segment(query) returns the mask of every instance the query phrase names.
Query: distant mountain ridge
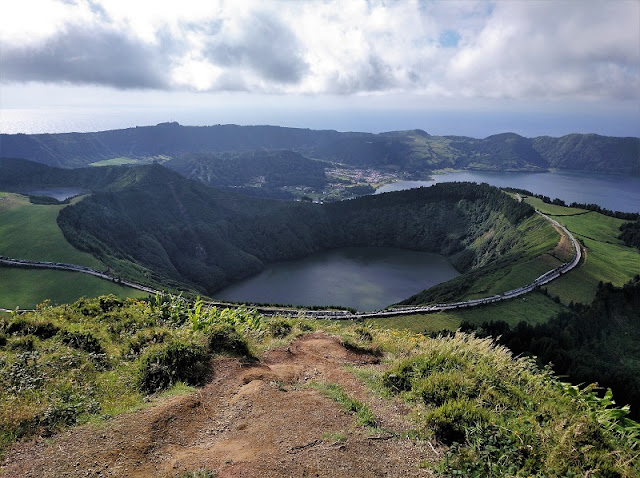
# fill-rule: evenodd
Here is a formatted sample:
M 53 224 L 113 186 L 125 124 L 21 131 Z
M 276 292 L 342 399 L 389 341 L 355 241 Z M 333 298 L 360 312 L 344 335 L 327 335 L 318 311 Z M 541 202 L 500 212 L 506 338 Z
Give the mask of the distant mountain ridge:
M 122 157 L 147 160 L 175 158 L 194 153 L 244 153 L 256 151 L 294 151 L 307 157 L 354 166 L 418 173 L 447 168 L 486 170 L 541 170 L 552 168 L 639 175 L 640 171 L 640 138 L 632 137 L 621 138 L 587 134 L 571 134 L 558 138 L 548 137 L 526 138 L 513 133 L 498 134 L 482 139 L 457 136 L 434 136 L 420 130 L 398 131 L 375 134 L 359 132 L 340 132 L 332 130 L 315 130 L 274 126 L 240 126 L 236 125 L 184 126 L 174 123 L 162 123 L 157 125 L 89 133 L 34 134 L 0 134 L 0 157 L 19 157 L 58 167 L 75 168 L 86 166 L 99 161 Z

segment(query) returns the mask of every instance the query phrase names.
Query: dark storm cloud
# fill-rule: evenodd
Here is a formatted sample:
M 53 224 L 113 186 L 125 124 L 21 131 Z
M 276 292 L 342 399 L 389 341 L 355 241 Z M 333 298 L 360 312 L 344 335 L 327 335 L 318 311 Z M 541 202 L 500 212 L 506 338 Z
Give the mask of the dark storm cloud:
M 119 89 L 146 88 L 162 89 L 168 87 L 168 60 L 158 47 L 151 47 L 139 41 L 111 31 L 103 30 L 71 29 L 66 32 L 62 32 L 41 45 L 26 47 L 3 45 L 0 57 L 0 68 L 3 80 L 50 82 L 65 82 L 77 84 L 93 84 L 108 85 Z
M 213 37 L 208 47 L 204 52 L 204 56 L 215 65 L 231 69 L 238 67 L 247 67 L 262 78 L 280 83 L 298 83 L 309 69 L 296 36 L 287 26 L 276 18 L 263 13 L 252 15 L 242 27 L 242 33 L 239 38 L 225 38 L 221 35 Z

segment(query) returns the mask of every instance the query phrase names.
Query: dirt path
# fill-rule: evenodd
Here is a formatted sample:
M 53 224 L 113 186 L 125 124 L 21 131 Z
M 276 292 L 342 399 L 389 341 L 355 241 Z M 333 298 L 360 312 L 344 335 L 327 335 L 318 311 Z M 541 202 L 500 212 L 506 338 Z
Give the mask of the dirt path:
M 317 331 L 293 341 L 287 349 L 275 349 L 267 352 L 258 364 L 242 365 L 238 359 L 215 358 L 213 380 L 195 394 L 171 398 L 154 407 L 119 418 L 103 426 L 83 426 L 58 435 L 52 440 L 38 440 L 17 445 L 11 451 L 0 473 L 4 477 L 126 476 L 136 477 L 178 476 L 184 472 L 207 468 L 219 477 L 251 477 L 320 476 L 324 477 L 429 476 L 429 472 L 417 467 L 422 461 L 435 458 L 436 451 L 430 444 L 384 435 L 371 436 L 372 431 L 356 424 L 354 416 L 342 410 L 339 404 L 307 385 L 313 381 L 339 383 L 350 396 L 368 404 L 378 419 L 380 427 L 400 436 L 410 428 L 402 404 L 374 397 L 343 365 L 349 364 L 359 367 L 381 367 L 374 356 L 356 354 L 344 348 L 336 338 Z

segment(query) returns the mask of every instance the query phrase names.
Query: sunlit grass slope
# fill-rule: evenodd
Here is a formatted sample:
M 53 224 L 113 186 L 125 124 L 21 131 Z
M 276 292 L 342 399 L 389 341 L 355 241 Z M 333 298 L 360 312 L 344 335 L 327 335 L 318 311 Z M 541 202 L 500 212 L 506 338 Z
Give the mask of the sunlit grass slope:
M 0 255 L 14 258 L 71 263 L 101 269 L 105 267 L 101 262 L 86 252 L 80 251 L 67 242 L 56 222 L 57 215 L 64 205 L 39 205 L 31 204 L 26 196 L 4 192 L 0 199 Z
M 91 297 L 103 294 L 112 294 L 120 298 L 133 297 L 147 297 L 148 293 L 113 283 L 102 279 L 78 272 L 0 267 L 0 308 L 11 309 L 31 309 L 48 299 L 54 304 L 72 303 L 82 297 Z
M 479 325 L 485 322 L 501 320 L 506 322 L 513 327 L 522 321 L 533 324 L 544 323 L 566 308 L 540 292 L 533 292 L 522 297 L 511 300 L 479 307 L 450 311 L 376 319 L 368 322 L 381 327 L 412 331 L 416 333 L 431 333 L 446 330 L 456 330 L 460 325 L 464 321 Z
M 625 221 L 600 214 L 596 212 L 580 210 L 553 205 L 549 205 L 536 198 L 528 198 L 526 201 L 544 213 L 552 214 L 555 219 L 569 229 L 575 237 L 583 243 L 586 249 L 583 263 L 565 276 L 553 282 L 546 287 L 550 295 L 559 296 L 564 303 L 574 302 L 589 303 L 593 300 L 599 282 L 610 282 L 616 286 L 621 286 L 640 273 L 640 253 L 635 249 L 624 245 L 618 237 L 620 233 L 620 227 Z
M 417 334 L 333 323 L 324 329 L 341 337 L 342 343 L 354 350 L 375 352 L 383 362 L 373 368 L 356 367 L 351 370 L 365 380 L 370 389 L 358 403 L 363 410 L 383 398 L 402 400 L 411 428 L 407 436 L 424 445 L 426 439 L 433 441 L 441 452 L 437 462 L 425 462 L 423 466 L 444 476 L 638 476 L 640 464 L 634 458 L 638 451 L 638 426 L 624 418 L 624 410 L 612 409 L 610 398 L 598 399 L 590 389 L 580 390 L 557 380 L 549 370 L 540 370 L 531 359 L 516 358 L 504 347 L 497 346 L 490 340 L 459 333 L 452 337 L 430 338 Z M 55 432 L 88 421 L 107 421 L 116 415 L 142 407 L 152 397 L 163 391 L 186 392 L 183 382 L 196 387 L 205 383 L 209 374 L 211 358 L 219 354 L 258 359 L 265 350 L 281 346 L 321 325 L 316 320 L 268 318 L 247 310 L 221 310 L 166 297 L 148 302 L 120 301 L 113 297 L 98 297 L 59 307 L 44 306 L 37 312 L 0 320 L 0 454 L 17 440 Z M 343 392 L 339 398 L 355 403 Z
M 105 269 L 105 265 L 89 254 L 76 249 L 67 242 L 55 221 L 62 205 L 39 205 L 31 204 L 26 196 L 9 193 L 0 193 L 0 255 L 14 258 L 60 262 L 82 265 L 101 270 Z M 57 304 L 74 301 L 83 296 L 93 296 L 103 294 L 113 294 L 119 297 L 140 297 L 148 295 L 138 290 L 122 286 L 84 274 L 62 271 L 23 269 L 0 267 L 0 308 L 13 309 L 17 307 L 24 308 L 31 308 L 48 299 Z

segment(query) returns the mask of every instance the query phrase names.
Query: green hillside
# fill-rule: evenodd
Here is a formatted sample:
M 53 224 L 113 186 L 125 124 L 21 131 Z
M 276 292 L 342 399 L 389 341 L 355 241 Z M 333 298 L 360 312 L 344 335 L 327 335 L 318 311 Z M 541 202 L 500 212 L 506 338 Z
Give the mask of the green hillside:
M 92 297 L 103 294 L 110 294 L 123 299 L 128 297 L 139 298 L 147 297 L 148 293 L 120 285 L 82 273 L 66 271 L 13 268 L 0 266 L 0 308 L 12 310 L 19 309 L 32 309 L 47 300 L 52 304 L 62 304 L 74 302 L 82 297 Z
M 357 353 L 361 358 L 378 357 L 379 365 L 339 367 L 339 373 L 350 378 L 362 390 L 355 399 L 335 384 L 323 382 L 270 382 L 258 374 L 235 395 L 231 402 L 242 400 L 248 386 L 275 387 L 275 393 L 293 393 L 293 386 L 308 394 L 320 388 L 354 415 L 354 431 L 341 431 L 341 441 L 358 432 L 375 440 L 402 439 L 439 449 L 435 460 L 422 462 L 422 467 L 441 476 L 638 476 L 638 424 L 625 418 L 625 409 L 612 407 L 611 397 L 598 398 L 590 387 L 581 389 L 559 381 L 548 369 L 540 370 L 530 359 L 514 357 L 508 350 L 489 341 L 460 333 L 452 337 L 426 338 L 422 335 L 350 325 L 341 328 L 337 324 L 324 329 L 338 337 L 345 353 Z M 203 406 L 199 387 L 209 382 L 213 359 L 232 367 L 240 360 L 239 372 L 265 373 L 269 357 L 295 354 L 295 340 L 316 329 L 320 323 L 303 319 L 266 318 L 247 310 L 222 311 L 163 297 L 144 303 L 104 296 L 58 307 L 44 306 L 36 312 L 0 320 L 0 453 L 6 452 L 16 441 L 38 436 L 52 437 L 46 442 L 55 443 L 57 432 L 92 420 L 104 438 L 111 434 L 114 416 L 157 404 L 163 412 L 159 420 L 145 425 L 152 431 L 161 420 L 179 428 L 184 416 Z M 373 410 L 385 404 L 407 419 L 411 427 L 400 434 L 380 428 Z M 194 398 L 189 406 L 162 410 L 166 395 L 191 393 Z M 227 402 L 206 404 L 207 415 L 228 406 Z M 145 411 L 127 414 L 127 421 L 145 419 Z M 328 446 L 330 437 L 322 436 L 312 443 Z M 268 422 L 272 418 L 264 415 L 251 418 Z M 315 407 L 329 407 L 326 401 L 318 400 Z M 145 440 L 147 450 L 155 443 Z M 207 442 L 217 438 L 207 433 Z
M 58 167 L 77 168 L 93 164 L 120 164 L 124 162 L 141 161 L 148 162 L 180 157 L 186 153 L 211 154 L 230 152 L 243 153 L 255 151 L 295 151 L 309 157 L 354 166 L 421 174 L 434 170 L 452 167 L 487 170 L 537 170 L 549 168 L 640 174 L 640 138 L 620 138 L 591 135 L 572 134 L 560 138 L 542 137 L 530 139 L 511 133 L 495 135 L 482 139 L 454 136 L 433 136 L 421 130 L 398 131 L 376 134 L 352 132 L 323 131 L 267 126 L 220 125 L 201 127 L 182 126 L 176 123 L 165 123 L 155 126 L 87 133 L 0 135 L 0 157 L 19 157 Z
M 593 301 L 599 282 L 608 282 L 619 287 L 626 283 L 640 273 L 640 254 L 637 249 L 626 245 L 619 237 L 621 233 L 620 229 L 621 225 L 630 222 L 606 216 L 596 212 L 583 210 L 576 213 L 575 210 L 547 204 L 536 198 L 529 198 L 525 200 L 543 212 L 548 213 L 559 222 L 568 228 L 583 244 L 586 252 L 583 264 L 569 275 L 561 278 L 546 286 L 547 291 L 553 296 L 557 296 L 566 304 L 573 302 L 587 304 Z
M 262 197 L 291 198 L 295 197 L 286 188 L 305 188 L 322 189 L 327 183 L 325 172 L 326 163 L 309 159 L 293 151 L 258 151 L 247 153 L 224 153 L 214 154 L 196 153 L 186 154 L 163 163 L 165 166 L 178 172 L 184 176 L 214 187 L 234 187 L 237 192 Z
M 41 205 L 31 204 L 27 196 L 9 193 L 0 193 L 0 255 L 14 258 L 71 263 L 104 270 L 104 265 L 89 253 L 80 251 L 67 242 L 56 222 L 57 216 L 64 205 Z
M 99 270 L 107 269 L 105 265 L 89 253 L 80 251 L 67 242 L 56 222 L 57 216 L 64 205 L 33 205 L 26 196 L 0 192 L 0 256 L 23 259 L 69 263 L 86 266 Z M 48 299 L 57 304 L 72 302 L 83 296 L 94 296 L 102 294 L 114 294 L 120 297 L 142 297 L 148 295 L 140 291 L 108 282 L 82 273 L 48 270 L 22 269 L 0 266 L 0 308 L 13 309 L 17 307 L 24 309 L 32 308 Z
M 173 286 L 181 284 L 209 295 L 227 284 L 261 270 L 265 263 L 308 256 L 320 250 L 352 246 L 399 247 L 445 254 L 461 272 L 475 271 L 468 287 L 509 266 L 511 270 L 495 287 L 506 290 L 514 284 L 523 285 L 542 267 L 524 265 L 555 246 L 559 236 L 544 220 L 534 217 L 532 208 L 489 186 L 464 183 L 439 184 L 433 187 L 366 197 L 323 205 L 255 199 L 206 187 L 200 183 L 187 180 L 159 165 L 131 169 L 136 176 L 135 182 L 117 192 L 96 193 L 59 213 L 58 222 L 67 239 L 81 250 L 89 251 L 119 273 L 132 276 L 131 269 L 123 268 L 124 260 L 151 271 L 151 277 L 131 276 L 137 280 L 151 280 Z

